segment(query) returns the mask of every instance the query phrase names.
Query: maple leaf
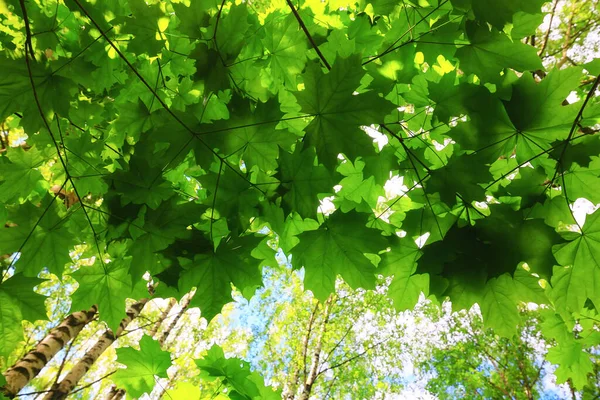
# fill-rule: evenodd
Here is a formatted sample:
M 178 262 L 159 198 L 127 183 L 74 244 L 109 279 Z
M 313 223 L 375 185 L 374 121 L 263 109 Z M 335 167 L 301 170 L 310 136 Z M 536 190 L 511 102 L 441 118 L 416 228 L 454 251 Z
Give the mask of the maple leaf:
M 21 274 L 17 274 L 0 283 L 0 337 L 5 345 L 0 348 L 0 355 L 7 357 L 22 339 L 23 331 L 21 324 L 21 320 L 27 320 L 33 322 L 37 320 L 46 320 L 47 318 L 44 305 L 45 297 L 33 291 L 33 287 L 44 281 L 42 279 L 25 277 Z
M 456 55 L 462 62 L 461 67 L 468 73 L 473 73 L 479 76 L 482 80 L 489 81 L 494 81 L 505 67 L 512 68 L 518 71 L 543 69 L 541 61 L 537 55 L 535 48 L 519 42 L 513 42 L 505 35 L 494 30 L 489 31 L 487 27 L 474 24 L 467 24 L 467 32 L 470 44 L 457 50 Z
M 138 397 L 146 393 L 150 393 L 154 387 L 155 383 L 155 376 L 162 378 L 168 378 L 167 369 L 172 365 L 171 361 L 170 352 L 161 350 L 159 342 L 154 340 L 149 336 L 144 335 L 139 342 L 140 350 L 136 350 L 129 347 L 116 349 L 117 357 L 117 361 L 127 367 L 126 369 L 120 369 L 114 374 L 113 379 L 120 386 L 126 389 L 131 396 Z
M 258 261 L 249 254 L 244 252 L 244 248 L 238 245 L 257 242 L 257 238 L 247 237 L 220 245 L 216 252 L 198 255 L 188 264 L 184 265 L 184 270 L 179 280 L 179 289 L 184 293 L 189 291 L 192 287 L 196 287 L 196 294 L 189 305 L 200 307 L 203 317 L 210 321 L 216 315 L 220 313 L 223 306 L 232 300 L 231 293 L 231 284 L 235 285 L 240 291 L 258 286 L 262 280 Z
M 72 310 L 87 309 L 96 303 L 98 307 L 100 318 L 107 323 L 108 327 L 115 333 L 125 313 L 125 299 L 133 295 L 133 289 L 131 277 L 129 273 L 131 258 L 129 257 L 124 259 L 119 258 L 108 263 L 104 263 L 100 260 L 96 261 L 92 266 L 84 266 L 70 275 L 79 283 L 79 286 L 72 296 Z
M 600 259 L 598 255 L 600 251 L 600 213 L 596 212 L 587 218 L 581 230 L 581 235 L 572 241 L 554 246 L 553 251 L 555 258 L 564 268 L 556 267 L 552 281 L 554 298 L 563 306 L 573 311 L 579 311 L 583 306 L 586 297 L 590 299 L 596 304 L 600 304 Z
M 298 146 L 293 154 L 282 152 L 281 159 L 280 168 L 276 176 L 281 182 L 284 206 L 289 210 L 294 210 L 304 217 L 311 217 L 315 218 L 320 204 L 318 194 L 331 193 L 333 186 L 333 180 L 329 171 L 324 167 L 316 164 L 314 148 L 309 148 L 303 151 Z
M 411 309 L 417 302 L 422 291 L 428 296 L 429 282 L 429 276 L 426 274 L 415 274 L 417 267 L 417 261 L 423 253 L 413 240 L 405 239 L 396 239 L 390 248 L 390 251 L 383 255 L 378 271 L 383 275 L 393 276 L 393 280 L 389 287 L 389 294 L 394 302 L 394 306 L 399 310 Z
M 378 231 L 371 229 L 364 229 L 367 220 L 355 212 L 343 213 L 338 211 L 328 218 L 325 224 L 317 230 L 304 232 L 299 235 L 299 243 L 291 250 L 296 258 L 294 264 L 296 268 L 304 267 L 306 271 L 305 284 L 307 289 L 312 290 L 316 297 L 323 300 L 334 291 L 336 278 L 338 274 L 352 287 L 374 288 L 376 269 L 365 253 L 376 254 L 385 247 L 385 241 Z
M 587 374 L 593 371 L 593 365 L 588 354 L 582 351 L 583 347 L 581 343 L 573 341 L 568 344 L 560 344 L 548 351 L 547 358 L 549 361 L 559 365 L 559 367 L 556 371 L 557 383 L 561 383 L 565 382 L 569 379 L 571 379 L 575 388 L 581 389 L 587 382 Z
M 274 400 L 280 398 L 280 393 L 265 387 L 263 379 L 258 373 L 252 372 L 248 363 L 237 358 L 225 358 L 222 348 L 217 345 L 213 345 L 205 356 L 199 360 L 195 360 L 196 365 L 202 370 L 202 375 L 211 379 L 221 378 L 224 384 L 229 385 L 232 389 L 231 396 L 236 398 L 245 399 L 270 399 Z
M 296 23 L 294 16 L 291 14 L 284 16 L 274 13 L 270 13 L 265 22 L 266 28 L 265 37 L 262 42 L 268 55 L 269 67 L 275 80 L 282 83 L 291 88 L 296 88 L 297 75 L 301 73 L 306 62 L 306 55 L 307 45 L 306 38 L 302 31 L 298 30 L 295 25 Z
M 315 117 L 306 128 L 305 146 L 314 146 L 321 163 L 330 168 L 337 163 L 338 154 L 342 153 L 352 160 L 368 151 L 372 146 L 372 140 L 358 127 L 383 122 L 385 116 L 395 108 L 392 103 L 373 92 L 353 94 L 360 84 L 361 80 L 366 73 L 360 66 L 360 58 L 356 56 L 346 58 L 338 58 L 333 65 L 331 71 L 325 75 L 317 66 L 312 64 L 307 67 L 307 72 L 303 75 L 305 90 L 295 93 L 298 102 L 303 112 Z
M 297 7 L 296 2 L 68 0 L 51 5 L 35 0 L 21 2 L 9 1 L 0 16 L 0 241 L 3 278 L 0 288 L 0 340 L 4 357 L 22 338 L 22 321 L 44 317 L 43 298 L 31 291 L 41 272 L 61 278 L 66 266 L 95 256 L 95 262 L 70 274 L 79 287 L 71 296 L 76 309 L 98 304 L 101 319 L 114 329 L 124 315 L 126 298 L 146 298 L 146 271 L 162 296 L 178 296 L 195 287 L 194 305 L 209 319 L 231 301 L 232 284 L 248 298 L 261 282 L 261 268 L 292 260 L 295 269 L 304 267 L 306 287 L 322 300 L 335 291 L 338 276 L 354 288 L 374 288 L 378 275 L 390 277 L 389 297 L 398 309 L 412 308 L 420 294 L 451 300 L 454 310 L 479 304 L 486 326 L 507 337 L 515 333 L 520 302 L 546 303 L 555 328 L 543 328 L 561 338 L 550 358 L 562 364 L 556 374 L 583 387 L 590 369 L 584 353 L 600 342 L 598 334 L 570 340 L 576 318 L 587 335 L 599 301 L 597 210 L 579 230 L 571 209 L 578 198 L 600 203 L 600 142 L 596 130 L 600 108 L 594 95 L 599 62 L 582 63 L 562 57 L 562 44 L 535 29 L 543 19 L 542 0 L 467 0 L 400 2 L 387 0 L 310 2 Z M 206 360 L 219 366 L 213 375 L 233 398 L 270 398 L 259 376 L 213 349 Z M 117 376 L 133 397 L 151 390 L 150 372 L 136 382 L 121 371 Z M 125 371 L 142 369 L 141 352 L 159 350 L 145 338 L 141 349 Z M 571 21 L 578 28 L 580 15 L 594 21 L 586 2 L 580 2 Z M 331 195 L 335 213 L 322 213 L 321 202 Z M 77 197 L 77 203 L 64 202 L 52 193 Z M 544 75 L 543 68 L 556 62 L 561 66 Z M 577 30 L 578 41 L 585 43 L 586 31 Z
M 39 170 L 45 161 L 45 156 L 34 147 L 27 151 L 20 149 L 16 149 L 8 153 L 7 156 L 11 163 L 3 166 L 2 171 L 0 171 L 0 181 L 4 181 L 0 185 L 0 201 L 7 202 L 11 202 L 20 198 L 26 198 L 31 195 L 35 195 L 28 189 L 36 186 L 43 181 L 43 177 Z

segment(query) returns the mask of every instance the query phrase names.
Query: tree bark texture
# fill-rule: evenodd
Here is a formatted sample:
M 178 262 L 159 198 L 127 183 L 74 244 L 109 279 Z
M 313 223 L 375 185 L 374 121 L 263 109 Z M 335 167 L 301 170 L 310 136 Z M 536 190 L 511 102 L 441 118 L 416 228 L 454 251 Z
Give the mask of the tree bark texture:
M 306 333 L 303 338 L 302 345 L 302 355 L 304 362 L 304 373 L 306 373 L 306 360 L 308 349 L 308 347 L 312 331 L 313 325 L 319 307 L 319 303 L 318 301 L 310 316 Z M 299 364 L 294 372 L 293 376 L 288 385 L 282 396 L 283 400 L 294 400 L 300 376 L 300 370 L 301 368 Z
M 173 307 L 176 303 L 176 299 L 170 298 L 167 306 L 163 312 L 162 313 L 159 319 L 157 320 L 149 334 L 151 337 L 155 337 L 159 330 L 164 320 L 168 317 L 169 313 Z
M 330 295 L 324 305 L 323 316 L 319 334 L 312 358 L 311 367 L 305 381 L 302 392 L 300 396 L 300 400 L 308 400 L 310 396 L 314 383 L 318 375 L 318 370 L 320 363 L 320 358 L 323 342 L 327 327 L 331 310 L 331 306 L 334 300 L 334 295 Z
M 10 398 L 14 398 L 22 388 L 27 385 L 30 380 L 37 376 L 52 358 L 94 318 L 97 312 L 97 306 L 92 306 L 88 311 L 84 310 L 73 313 L 69 315 L 57 326 L 50 330 L 47 336 L 42 339 L 38 344 L 23 357 L 14 364 L 5 374 L 7 383 L 1 390 L 4 395 Z
M 160 336 L 158 340 L 159 344 L 162 348 L 165 344 L 168 337 L 171 332 L 175 327 L 177 323 L 183 315 L 189 306 L 189 305 L 193 296 L 192 292 L 183 299 L 181 305 L 181 309 L 175 317 L 170 323 Z
M 180 373 L 180 370 L 177 370 L 174 374 L 165 385 L 160 386 L 160 389 L 157 394 L 156 399 L 159 400 L 163 398 L 163 397 L 169 389 L 173 387 L 179 377 Z
M 123 398 L 126 392 L 124 389 L 120 389 L 113 385 L 110 389 L 110 390 L 104 398 L 104 400 L 119 400 Z
M 121 400 L 125 398 L 126 393 L 125 389 L 117 389 L 115 395 L 110 399 L 113 400 Z
M 81 360 L 78 361 L 64 378 L 44 398 L 44 400 L 61 400 L 67 397 L 79 381 L 87 372 L 102 353 L 114 343 L 114 342 L 123 332 L 133 319 L 137 317 L 148 300 L 142 299 L 131 306 L 127 311 L 127 316 L 121 322 L 115 335 L 109 328 L 104 333 L 91 349 L 88 350 Z

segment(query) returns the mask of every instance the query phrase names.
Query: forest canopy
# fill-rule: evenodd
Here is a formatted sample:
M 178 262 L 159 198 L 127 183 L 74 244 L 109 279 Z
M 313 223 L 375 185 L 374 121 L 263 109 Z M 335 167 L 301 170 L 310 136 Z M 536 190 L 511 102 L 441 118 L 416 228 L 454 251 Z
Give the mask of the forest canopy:
M 208 0 L 0 0 L 0 361 L 2 396 L 15 397 L 22 389 L 52 399 L 103 396 L 110 399 L 146 397 L 259 399 L 336 396 L 314 382 L 328 373 L 340 348 L 364 356 L 364 349 L 330 345 L 347 323 L 374 312 L 385 326 L 403 311 L 448 304 L 474 327 L 463 332 L 499 340 L 493 349 L 531 349 L 543 342 L 541 357 L 556 366 L 556 381 L 585 397 L 598 388 L 600 329 L 600 127 L 598 36 L 600 18 L 597 1 L 359 0 L 254 1 Z M 280 328 L 291 327 L 295 315 L 308 325 L 303 353 L 281 367 L 293 379 L 286 384 L 262 376 L 256 364 L 221 347 L 220 334 L 235 342 L 235 325 L 224 333 L 210 322 L 231 319 L 232 302 L 253 302 L 274 275 L 282 286 L 300 278 L 282 297 L 298 308 L 273 307 L 289 315 Z M 83 378 L 106 351 L 124 367 L 106 374 L 115 387 L 104 393 Z M 443 334 L 444 349 L 428 354 L 431 365 L 466 351 Z M 373 382 L 368 367 L 343 379 L 361 379 L 384 392 L 397 383 L 391 378 Z M 352 341 L 379 348 L 397 340 L 349 335 Z M 506 373 L 485 378 L 494 386 L 507 386 Z M 524 359 L 530 374 L 542 375 L 541 363 Z M 389 346 L 387 353 L 399 352 L 389 365 L 400 362 L 403 346 Z M 477 391 L 473 398 L 496 398 L 495 392 Z M 534 398 L 534 384 L 515 398 Z M 184 338 L 166 340 L 177 325 Z M 440 311 L 426 310 L 427 319 L 440 320 Z M 194 380 L 183 375 L 186 368 L 199 371 Z M 481 321 L 463 310 L 480 309 Z M 195 315 L 184 330 L 177 321 Z M 77 343 L 80 334 L 94 345 Z M 495 366 L 493 357 L 478 367 Z M 44 375 L 53 364 L 55 378 Z

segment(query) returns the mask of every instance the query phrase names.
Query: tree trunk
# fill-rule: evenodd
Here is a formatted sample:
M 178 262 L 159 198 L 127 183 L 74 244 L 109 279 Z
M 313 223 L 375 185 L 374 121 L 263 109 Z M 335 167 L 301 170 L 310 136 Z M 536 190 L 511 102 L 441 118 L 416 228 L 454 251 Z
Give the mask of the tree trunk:
M 104 400 L 118 400 L 122 399 L 126 392 L 124 389 L 120 389 L 113 385 L 110 390 L 104 398 Z
M 131 306 L 127 311 L 127 316 L 121 322 L 115 335 L 110 329 L 106 330 L 102 336 L 90 350 L 88 350 L 81 360 L 74 365 L 65 378 L 54 387 L 44 398 L 44 400 L 61 400 L 67 397 L 79 381 L 91 367 L 101 354 L 118 338 L 133 319 L 137 317 L 148 300 L 142 299 Z
M 116 385 L 112 385 L 109 391 L 105 397 L 104 396 L 104 400 L 112 400 L 117 391 L 117 389 Z
M 57 326 L 50 330 L 49 334 L 38 343 L 35 348 L 30 351 L 13 365 L 5 374 L 6 380 L 6 385 L 0 389 L 6 397 L 12 398 L 32 379 L 43 369 L 52 358 L 92 320 L 96 314 L 97 310 L 97 306 L 92 306 L 88 311 L 84 310 L 70 314 Z
M 165 319 L 168 317 L 169 313 L 172 308 L 176 303 L 176 299 L 170 298 L 167 306 L 159 318 L 155 323 L 152 329 L 149 334 L 151 337 L 155 337 Z M 120 400 L 126 393 L 125 389 L 119 389 L 117 386 L 113 385 L 105 400 Z
M 575 388 L 571 379 L 568 379 L 567 382 L 569 388 L 571 393 L 572 399 L 573 400 L 577 400 L 577 397 Z
M 568 55 L 568 51 L 570 47 L 571 35 L 572 31 L 573 23 L 576 13 L 576 2 L 571 5 L 571 12 L 564 37 L 564 40 L 562 48 L 562 57 L 558 62 L 556 68 L 560 68 L 561 66 L 569 60 Z
M 318 301 L 310 316 L 306 333 L 303 338 L 302 347 L 302 352 L 304 363 L 304 371 L 306 368 L 306 359 L 308 348 L 309 343 L 313 325 L 317 312 L 320 303 Z M 290 382 L 282 395 L 282 399 L 289 400 L 294 400 L 296 392 L 300 374 L 300 365 L 298 365 Z
M 173 307 L 176 303 L 175 299 L 171 298 L 166 308 L 162 313 L 159 319 L 157 320 L 149 334 L 151 337 L 155 337 L 165 319 L 168 317 L 169 313 Z
M 168 337 L 171 332 L 175 327 L 180 318 L 181 318 L 189 306 L 194 293 L 190 293 L 183 299 L 181 305 L 181 309 L 162 334 L 159 339 L 159 344 L 162 348 L 165 344 Z
M 301 395 L 299 400 L 308 400 L 310 396 L 314 383 L 318 375 L 318 371 L 321 351 L 322 349 L 323 339 L 325 335 L 327 326 L 329 319 L 332 304 L 335 296 L 331 294 L 324 304 L 323 317 L 320 330 L 315 349 L 314 349 L 311 367 L 305 381 Z
M 173 376 L 165 385 L 161 386 L 156 398 L 158 400 L 159 400 L 165 395 L 166 391 L 170 389 L 177 380 L 179 376 L 181 370 L 177 370 L 174 374 Z
M 122 400 L 125 396 L 126 392 L 125 389 L 117 389 L 115 395 L 110 399 L 113 400 Z

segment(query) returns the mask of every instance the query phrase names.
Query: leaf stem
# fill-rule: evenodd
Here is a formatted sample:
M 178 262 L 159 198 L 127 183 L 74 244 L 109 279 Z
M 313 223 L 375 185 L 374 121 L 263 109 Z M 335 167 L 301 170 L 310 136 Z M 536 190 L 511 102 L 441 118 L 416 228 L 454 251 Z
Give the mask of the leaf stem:
M 287 3 L 298 22 L 301 28 L 304 32 L 312 46 L 315 50 L 320 59 L 328 70 L 331 70 L 331 66 L 326 59 L 318 47 L 308 30 L 304 22 L 296 9 L 293 4 L 291 0 L 286 0 Z

